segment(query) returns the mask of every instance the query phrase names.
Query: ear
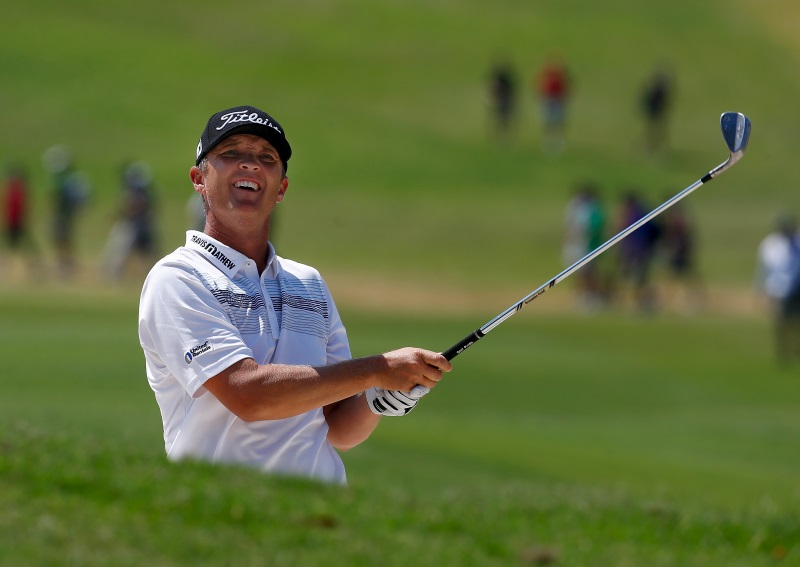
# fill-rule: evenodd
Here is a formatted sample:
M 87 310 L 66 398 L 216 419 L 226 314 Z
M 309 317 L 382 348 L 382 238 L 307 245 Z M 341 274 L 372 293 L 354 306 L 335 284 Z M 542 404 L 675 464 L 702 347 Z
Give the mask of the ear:
M 190 179 L 194 187 L 195 191 L 202 195 L 205 195 L 205 181 L 204 176 L 199 167 L 193 166 L 190 170 Z
M 288 177 L 284 176 L 281 182 L 280 188 L 277 197 L 276 202 L 281 202 L 284 198 L 286 192 L 288 188 L 288 184 L 289 182 Z

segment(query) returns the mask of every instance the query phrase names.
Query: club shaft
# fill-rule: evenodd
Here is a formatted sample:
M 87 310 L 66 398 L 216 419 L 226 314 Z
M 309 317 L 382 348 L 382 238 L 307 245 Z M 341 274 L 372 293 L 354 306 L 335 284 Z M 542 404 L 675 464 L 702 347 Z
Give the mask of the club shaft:
M 448 349 L 442 353 L 447 359 L 451 360 L 468 348 L 506 320 L 518 312 L 526 305 L 565 279 L 618 242 L 691 193 L 702 185 L 714 178 L 732 164 L 729 159 L 649 213 L 620 232 L 532 292 Z

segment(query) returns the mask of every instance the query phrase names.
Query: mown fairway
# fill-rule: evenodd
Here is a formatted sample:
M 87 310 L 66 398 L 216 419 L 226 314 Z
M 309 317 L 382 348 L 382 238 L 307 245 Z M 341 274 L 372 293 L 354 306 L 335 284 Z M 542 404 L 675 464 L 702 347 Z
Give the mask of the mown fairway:
M 85 0 L 28 3 L 5 15 L 0 47 L 1 160 L 26 164 L 35 194 L 34 225 L 45 271 L 34 278 L 0 251 L 0 565 L 374 565 L 755 566 L 800 564 L 800 368 L 779 369 L 773 362 L 769 320 L 751 290 L 756 246 L 778 211 L 800 207 L 795 188 L 800 9 L 789 0 L 549 2 L 333 2 L 249 3 L 227 7 L 214 2 L 121 4 Z M 408 418 L 385 421 L 370 441 L 345 455 L 351 486 L 345 490 L 230 469 L 164 461 L 158 408 L 147 386 L 135 327 L 141 272 L 133 269 L 124 283 L 105 282 L 98 273 L 101 255 L 117 203 L 119 164 L 131 158 L 150 162 L 158 183 L 160 241 L 165 252 L 182 243 L 194 148 L 207 116 L 218 109 L 250 102 L 279 118 L 296 152 L 290 163 L 290 192 L 279 210 L 275 240 L 280 254 L 317 266 L 332 286 L 357 356 L 411 344 L 444 350 L 562 269 L 560 253 L 564 203 L 578 181 L 597 181 L 610 215 L 624 189 L 637 186 L 654 204 L 692 183 L 726 157 L 717 119 L 726 110 L 746 112 L 753 122 L 752 144 L 742 163 L 691 197 L 688 204 L 699 228 L 700 266 L 710 297 L 709 309 L 692 314 L 666 309 L 647 317 L 622 308 L 585 315 L 575 310 L 570 282 L 553 290 L 455 360 L 454 372 Z M 73 282 L 57 281 L 49 238 L 49 187 L 40 154 L 53 143 L 67 143 L 93 183 L 93 197 L 77 232 L 81 271 Z M 566 57 L 574 76 L 568 148 L 560 157 L 541 154 L 530 78 L 553 48 Z M 660 61 L 677 71 L 677 96 L 665 153 L 649 157 L 642 149 L 637 101 L 643 80 Z M 521 76 L 517 135 L 506 145 L 495 144 L 488 129 L 486 82 L 489 65 L 499 55 L 512 59 Z
M 798 559 L 799 454 L 795 449 L 800 426 L 796 373 L 772 368 L 765 327 L 749 321 L 716 316 L 640 318 L 626 315 L 519 317 L 460 357 L 455 371 L 409 418 L 385 422 L 371 441 L 345 455 L 352 486 L 345 490 L 267 478 L 255 473 L 187 464 L 167 465 L 162 455 L 158 411 L 145 382 L 134 332 L 135 301 L 111 293 L 83 296 L 42 294 L 38 298 L 2 296 L 1 356 L 7 361 L 0 411 L 2 426 L 0 544 L 7 564 L 196 564 L 230 564 L 233 552 L 239 564 L 369 565 L 391 548 L 386 564 L 465 565 L 535 564 L 552 560 L 564 565 L 768 565 L 783 557 L 788 565 Z M 461 331 L 468 322 L 367 315 L 347 312 L 353 341 L 364 353 L 418 341 L 438 344 Z

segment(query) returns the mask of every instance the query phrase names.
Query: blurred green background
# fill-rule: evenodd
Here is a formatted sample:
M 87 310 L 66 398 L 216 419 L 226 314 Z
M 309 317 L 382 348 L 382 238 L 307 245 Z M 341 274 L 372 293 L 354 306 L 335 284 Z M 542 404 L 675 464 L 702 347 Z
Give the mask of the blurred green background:
M 375 564 L 393 564 L 749 565 L 798 562 L 800 395 L 797 371 L 774 365 L 768 314 L 752 288 L 756 248 L 778 213 L 799 208 L 793 164 L 798 128 L 800 6 L 787 0 L 558 1 L 254 2 L 55 2 L 43 0 L 5 11 L 0 39 L 0 163 L 26 165 L 34 195 L 34 230 L 42 262 L 37 271 L 0 249 L 0 354 L 3 358 L 0 469 L 3 485 L 0 546 L 12 564 L 197 564 L 204 556 L 226 565 L 225 550 L 236 547 L 242 564 Z M 208 115 L 240 103 L 257 105 L 280 120 L 293 147 L 289 192 L 277 215 L 277 253 L 313 265 L 326 277 L 348 328 L 355 356 L 412 344 L 443 350 L 560 271 L 564 208 L 577 183 L 592 180 L 610 214 L 624 191 L 637 187 L 654 206 L 693 182 L 728 157 L 717 123 L 722 111 L 742 111 L 753 120 L 752 142 L 743 162 L 686 200 L 699 232 L 699 268 L 708 291 L 707 309 L 693 314 L 668 306 L 647 317 L 623 308 L 588 315 L 575 309 L 573 282 L 562 284 L 458 358 L 452 375 L 408 419 L 385 422 L 370 441 L 345 456 L 352 488 L 344 493 L 232 471 L 164 464 L 158 411 L 146 383 L 136 332 L 136 304 L 145 266 L 133 265 L 122 281 L 106 281 L 99 266 L 120 199 L 119 167 L 127 160 L 145 160 L 152 168 L 157 188 L 160 247 L 164 254 L 183 243 L 195 146 Z M 68 281 L 57 275 L 50 236 L 51 186 L 41 155 L 55 143 L 67 145 L 93 188 L 76 230 L 79 271 Z M 543 152 L 533 78 L 552 52 L 563 56 L 572 78 L 566 150 L 557 156 Z M 659 64 L 673 69 L 676 91 L 663 152 L 645 152 L 639 97 L 645 81 Z M 520 83 L 514 134 L 502 144 L 493 136 L 488 89 L 489 69 L 500 58 L 513 63 Z M 214 533 L 218 547 L 198 543 Z M 154 535 L 169 527 L 172 541 Z
M 337 278 L 373 273 L 416 288 L 433 274 L 443 289 L 508 285 L 521 290 L 558 269 L 563 210 L 568 195 L 579 181 L 595 180 L 609 207 L 624 190 L 638 186 L 654 204 L 688 185 L 727 157 L 717 128 L 719 114 L 732 109 L 752 118 L 754 141 L 745 163 L 690 202 L 699 224 L 704 275 L 720 287 L 750 285 L 755 247 L 777 211 L 796 207 L 791 174 L 796 131 L 792 102 L 800 86 L 794 72 L 798 52 L 791 25 L 799 10 L 788 2 L 625 2 L 409 2 L 378 5 L 366 2 L 241 3 L 222 8 L 213 3 L 141 3 L 116 5 L 87 1 L 68 6 L 43 0 L 6 14 L 2 39 L 2 159 L 27 164 L 38 196 L 37 219 L 47 217 L 49 181 L 40 163 L 43 152 L 52 144 L 66 144 L 93 185 L 92 202 L 78 229 L 79 250 L 90 264 L 103 247 L 119 195 L 119 165 L 139 158 L 151 164 L 158 186 L 164 251 L 182 242 L 187 221 L 184 206 L 192 191 L 187 177 L 199 134 L 211 112 L 238 104 L 254 104 L 274 114 L 285 127 L 295 151 L 290 167 L 291 191 L 281 210 L 279 239 L 283 255 L 300 258 Z M 575 87 L 569 109 L 568 150 L 556 159 L 541 152 L 536 100 L 530 86 L 534 75 L 554 51 L 567 62 Z M 658 65 L 669 65 L 676 78 L 676 97 L 667 135 L 669 151 L 652 158 L 642 149 L 641 86 Z M 520 83 L 516 135 L 509 144 L 498 144 L 490 134 L 488 80 L 490 65 L 500 58 L 514 63 Z M 46 221 L 42 220 L 42 246 L 49 244 Z

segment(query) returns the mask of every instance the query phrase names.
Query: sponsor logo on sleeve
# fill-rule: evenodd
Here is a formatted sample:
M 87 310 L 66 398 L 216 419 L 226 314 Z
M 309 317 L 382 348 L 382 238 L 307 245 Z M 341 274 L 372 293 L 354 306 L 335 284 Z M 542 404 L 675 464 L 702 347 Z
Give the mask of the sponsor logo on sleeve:
M 208 351 L 212 350 L 211 344 L 209 340 L 192 348 L 186 352 L 184 358 L 187 365 L 192 363 L 195 357 Z

